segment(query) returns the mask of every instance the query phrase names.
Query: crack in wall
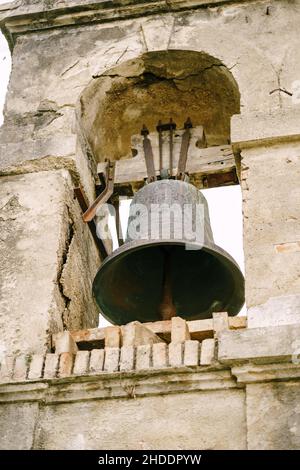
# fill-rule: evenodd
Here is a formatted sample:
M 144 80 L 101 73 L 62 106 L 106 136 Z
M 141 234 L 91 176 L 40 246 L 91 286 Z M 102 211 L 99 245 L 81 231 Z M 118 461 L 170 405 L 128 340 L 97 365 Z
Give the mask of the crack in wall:
M 62 254 L 60 262 L 60 268 L 58 272 L 57 278 L 57 282 L 58 288 L 65 306 L 62 315 L 62 321 L 64 330 L 68 329 L 67 320 L 69 311 L 69 307 L 72 300 L 65 292 L 64 280 L 63 275 L 64 277 L 64 269 L 68 262 L 69 253 L 71 244 L 74 237 L 75 231 L 74 226 L 74 222 L 71 217 L 69 208 L 67 206 L 68 220 L 67 235 L 64 248 Z
M 145 70 L 139 74 L 135 75 L 128 75 L 116 73 L 105 73 L 93 75 L 92 78 L 95 79 L 103 77 L 113 78 L 134 79 L 139 80 L 146 76 L 152 76 L 156 78 L 156 81 L 182 81 L 187 79 L 191 77 L 196 77 L 215 67 L 223 67 L 225 71 L 227 70 L 231 70 L 236 64 L 229 68 L 227 68 L 224 64 L 220 63 L 214 63 L 210 65 L 201 69 L 194 73 L 188 73 L 187 75 L 179 76 L 168 76 L 162 72 L 161 75 L 155 73 L 150 70 Z

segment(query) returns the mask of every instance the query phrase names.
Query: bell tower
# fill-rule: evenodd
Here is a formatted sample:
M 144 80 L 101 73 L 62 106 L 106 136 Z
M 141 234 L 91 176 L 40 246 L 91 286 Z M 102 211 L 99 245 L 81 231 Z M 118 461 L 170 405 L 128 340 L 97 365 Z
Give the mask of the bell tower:
M 0 406 L 1 448 L 40 449 L 171 449 L 297 449 L 300 444 L 300 365 L 300 210 L 299 55 L 298 38 L 300 1 L 216 1 L 142 1 L 25 0 L 0 5 L 0 26 L 10 46 L 13 64 L 0 134 Z M 234 260 L 214 243 L 202 189 L 240 184 L 243 197 L 245 280 Z M 203 237 L 195 242 L 181 234 L 179 243 L 174 234 L 180 215 L 172 214 L 173 228 L 167 237 L 162 235 L 165 219 L 160 219 L 158 238 L 149 232 L 149 220 L 155 219 L 153 203 L 192 204 L 191 227 L 197 225 L 196 204 L 202 207 L 201 223 L 192 231 Z M 131 206 L 130 220 L 147 236 L 118 233 L 119 249 L 114 251 L 107 226 L 109 202 L 118 222 L 120 197 L 132 197 L 134 203 L 148 208 L 147 215 Z M 99 309 L 114 325 L 98 328 Z M 237 315 L 245 299 L 248 315 Z

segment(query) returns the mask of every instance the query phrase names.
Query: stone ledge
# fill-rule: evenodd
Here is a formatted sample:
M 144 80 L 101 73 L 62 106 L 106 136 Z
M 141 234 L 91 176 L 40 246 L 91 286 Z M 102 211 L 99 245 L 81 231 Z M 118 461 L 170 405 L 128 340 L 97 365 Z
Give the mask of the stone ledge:
M 194 392 L 208 390 L 236 388 L 236 381 L 232 376 L 230 371 L 219 366 L 212 366 L 192 369 L 188 367 L 180 367 L 169 370 L 157 370 L 105 373 L 91 375 L 66 377 L 58 379 L 39 380 L 27 382 L 0 384 L 0 403 L 38 401 L 44 404 L 50 404 L 92 400 L 98 399 L 133 398 L 144 396 Z
M 224 5 L 224 4 L 243 3 L 243 0 L 171 0 L 167 2 L 163 0 L 150 1 L 144 0 L 130 0 L 124 1 L 100 0 L 96 1 L 88 0 L 68 0 L 63 7 L 58 0 L 54 0 L 50 5 L 44 1 L 28 3 L 24 4 L 19 2 L 14 2 L 6 4 L 0 6 L 0 26 L 12 49 L 14 45 L 17 35 L 27 32 L 52 28 L 104 22 L 115 21 L 122 19 L 153 15 L 153 14 L 174 12 L 184 10 Z
M 67 169 L 73 172 L 79 179 L 79 173 L 76 164 L 76 151 L 77 137 L 74 135 L 66 135 L 60 136 L 56 135 L 52 137 L 37 139 L 28 139 L 16 142 L 4 143 L 0 143 L 0 153 L 1 157 L 0 172 L 1 175 L 10 175 L 49 170 Z
M 254 114 L 241 114 L 232 116 L 231 121 L 231 141 L 234 152 L 237 153 L 243 149 L 263 145 L 277 145 L 275 144 L 296 141 L 300 141 L 300 132 L 299 127 L 300 113 L 300 109 L 291 109 L 271 114 L 260 113 Z
M 224 331 L 220 333 L 218 345 L 218 359 L 220 363 L 232 365 L 242 364 L 246 362 L 250 362 L 257 364 L 278 363 L 283 362 L 298 361 L 300 353 L 300 323 L 291 325 L 277 326 L 262 328 L 254 328 L 237 331 Z
M 295 380 L 300 379 L 300 358 L 298 363 L 269 364 L 261 365 L 247 364 L 243 366 L 237 367 L 232 367 L 232 375 L 237 378 L 237 383 L 243 385 L 260 382 L 259 383 L 275 381 L 291 380 Z

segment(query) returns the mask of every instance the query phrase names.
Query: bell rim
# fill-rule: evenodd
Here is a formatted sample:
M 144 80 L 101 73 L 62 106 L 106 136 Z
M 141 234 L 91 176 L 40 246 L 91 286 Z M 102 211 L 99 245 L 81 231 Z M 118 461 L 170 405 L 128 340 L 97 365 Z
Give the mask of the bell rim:
M 191 246 L 195 246 L 195 250 L 202 250 L 207 251 L 211 253 L 218 253 L 231 261 L 239 270 L 242 274 L 241 270 L 239 266 L 233 257 L 225 250 L 218 245 L 214 244 L 207 243 L 201 244 L 197 242 L 189 242 L 182 240 L 159 239 L 157 240 L 131 240 L 125 243 L 120 247 L 115 250 L 109 255 L 105 258 L 97 272 L 97 273 L 107 264 L 111 262 L 111 260 L 116 258 L 120 256 L 129 250 L 139 251 L 138 250 L 146 247 L 150 247 L 158 245 L 172 245 L 183 246 L 187 245 Z
M 220 256 L 219 261 L 223 260 L 224 264 L 233 266 L 235 269 L 234 281 L 237 286 L 238 284 L 238 276 L 244 287 L 244 276 L 239 266 L 232 256 L 227 251 L 215 244 L 207 244 L 209 243 L 202 244 L 195 242 L 186 243 L 186 241 L 165 239 L 160 239 L 158 240 L 131 240 L 115 250 L 103 261 L 96 274 L 92 286 L 94 295 L 95 293 L 95 286 L 99 273 L 103 275 L 107 267 L 118 258 L 121 259 L 129 251 L 138 251 L 143 249 L 143 248 L 161 245 L 180 246 L 186 246 L 184 245 L 194 246 L 196 250 L 203 250 L 211 254 L 217 254 Z M 119 324 L 112 321 L 102 310 L 97 301 L 98 307 L 99 305 L 101 315 L 113 325 Z M 243 300 L 238 311 L 234 313 L 227 312 L 229 316 L 236 316 L 244 305 L 245 299 L 243 295 Z

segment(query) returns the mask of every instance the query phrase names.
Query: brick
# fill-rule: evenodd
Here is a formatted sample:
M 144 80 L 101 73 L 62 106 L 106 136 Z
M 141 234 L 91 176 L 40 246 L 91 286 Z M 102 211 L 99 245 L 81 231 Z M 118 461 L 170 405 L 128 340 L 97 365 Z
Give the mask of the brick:
M 183 343 L 170 343 L 169 346 L 169 365 L 172 366 L 180 366 L 182 365 L 183 347 Z
M 8 382 L 12 380 L 14 366 L 15 360 L 15 356 L 4 356 L 3 360 L 1 361 L 0 376 L 0 382 Z
M 158 343 L 153 345 L 152 349 L 153 367 L 158 368 L 164 368 L 168 366 L 168 345 L 165 343 Z
M 89 364 L 90 352 L 88 351 L 78 351 L 75 357 L 74 368 L 73 370 L 73 374 L 78 375 L 82 375 L 87 373 L 88 368 Z
M 108 372 L 113 372 L 118 371 L 119 365 L 120 348 L 105 348 L 105 349 L 104 370 Z
M 174 343 L 182 343 L 185 341 L 190 339 L 190 335 L 187 323 L 185 320 L 179 317 L 174 317 L 172 318 L 171 327 L 171 342 Z
M 137 347 L 136 352 L 136 368 L 137 370 L 146 369 L 150 368 L 151 364 L 151 349 L 152 349 L 151 345 L 142 345 Z
M 201 344 L 200 363 L 202 365 L 211 365 L 214 360 L 215 350 L 215 340 L 213 339 L 204 339 Z
M 69 331 L 65 331 L 60 333 L 56 334 L 55 339 L 55 352 L 58 354 L 66 353 L 68 352 L 73 354 L 77 354 L 78 348 L 76 344 Z
M 163 342 L 163 340 L 144 325 L 137 321 L 135 321 L 121 327 L 122 331 L 122 346 L 138 346 L 147 344 L 151 344 Z
M 29 356 L 24 355 L 23 355 L 16 356 L 15 361 L 13 376 L 14 381 L 22 381 L 26 380 L 30 362 L 31 357 Z
M 59 361 L 59 355 L 57 354 L 52 354 L 48 353 L 50 354 L 46 354 L 44 372 L 44 378 L 50 379 L 51 378 L 55 378 L 57 374 Z
M 72 372 L 74 360 L 74 356 L 73 354 L 69 352 L 65 352 L 60 355 L 59 367 L 58 374 L 59 377 L 67 377 L 73 374 L 72 373 Z
M 32 380 L 39 379 L 42 377 L 44 362 L 45 356 L 41 354 L 34 354 L 31 358 L 31 360 L 28 375 L 28 379 Z
M 213 327 L 215 335 L 218 335 L 221 331 L 229 329 L 229 323 L 228 316 L 227 312 L 217 312 L 213 313 Z
M 90 360 L 89 371 L 92 373 L 102 372 L 103 371 L 104 359 L 104 349 L 95 349 L 91 351 Z
M 195 366 L 199 365 L 199 347 L 200 343 L 198 341 L 194 340 L 189 340 L 184 343 L 184 365 L 189 366 Z
M 105 347 L 119 348 L 121 344 L 121 328 L 118 326 L 112 326 L 110 327 L 106 327 L 104 331 L 105 339 Z
M 228 318 L 229 324 L 229 328 L 232 329 L 239 329 L 246 328 L 247 326 L 247 317 L 243 316 L 236 316 L 234 317 L 230 317 Z
M 124 346 L 121 348 L 120 363 L 120 371 L 124 371 L 133 370 L 134 368 L 135 352 L 135 348 L 132 346 Z

